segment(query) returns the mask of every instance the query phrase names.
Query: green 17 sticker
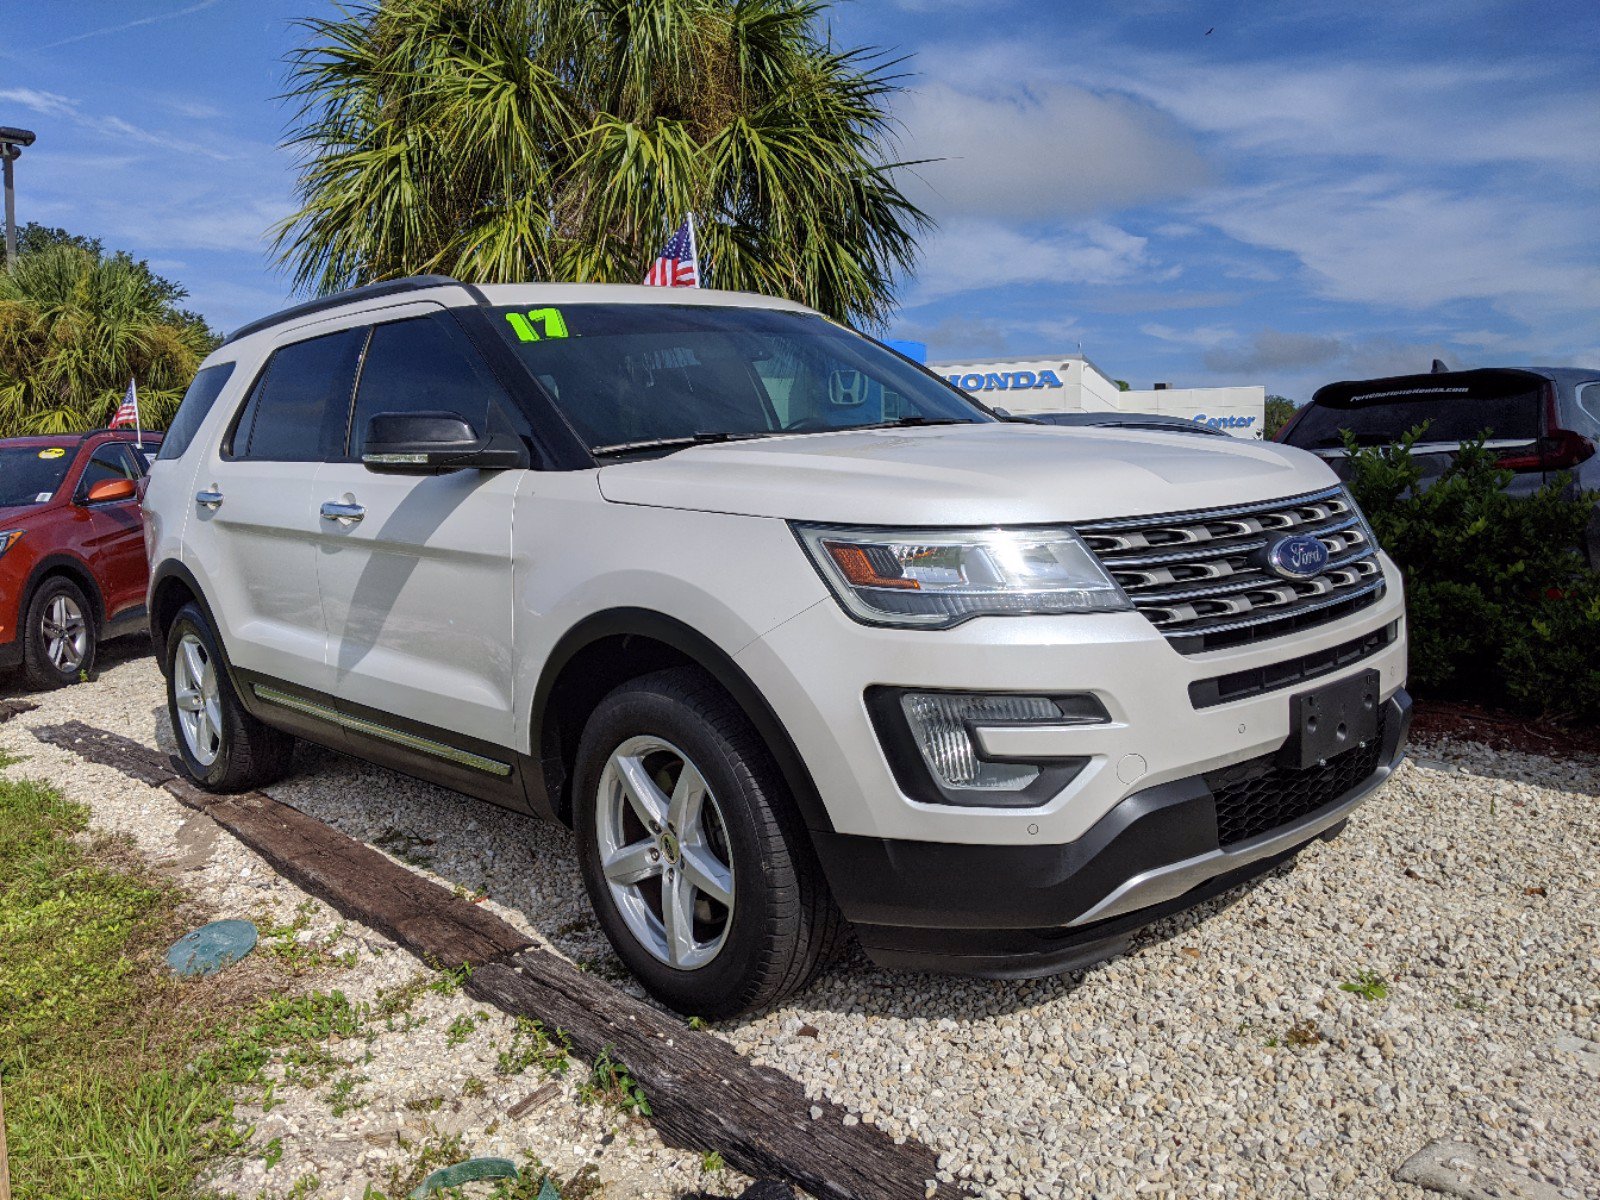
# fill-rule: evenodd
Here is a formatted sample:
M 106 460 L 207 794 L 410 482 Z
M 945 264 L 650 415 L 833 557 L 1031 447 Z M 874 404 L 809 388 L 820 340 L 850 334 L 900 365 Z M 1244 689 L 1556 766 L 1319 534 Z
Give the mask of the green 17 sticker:
M 506 314 L 506 319 L 513 329 L 519 341 L 528 342 L 569 337 L 564 319 L 557 308 L 548 307 L 530 310 L 525 314 L 515 312 Z M 536 325 L 542 332 L 536 331 Z

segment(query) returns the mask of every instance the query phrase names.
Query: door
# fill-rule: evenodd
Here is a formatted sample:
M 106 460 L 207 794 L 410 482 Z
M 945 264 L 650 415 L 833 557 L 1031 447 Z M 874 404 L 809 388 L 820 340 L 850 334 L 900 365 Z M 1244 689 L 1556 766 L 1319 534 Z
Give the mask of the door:
M 375 326 L 362 365 L 345 459 L 323 465 L 315 480 L 321 532 L 317 568 L 336 694 L 357 715 L 384 714 L 499 746 L 512 746 L 514 726 L 511 558 L 511 512 L 520 472 L 460 471 L 438 476 L 381 475 L 367 471 L 359 460 L 367 422 L 375 413 L 449 410 L 467 419 L 478 432 L 523 432 L 506 397 L 450 313 L 440 311 Z
M 243 402 L 232 428 L 195 476 L 192 517 L 185 531 L 186 553 L 193 552 L 233 665 L 328 694 L 333 690 L 325 627 L 317 582 L 317 540 L 322 528 L 312 485 L 325 458 L 342 452 L 345 424 L 359 356 L 368 332 L 364 325 L 284 344 L 275 350 Z
M 86 551 L 102 594 L 107 621 L 144 603 L 148 573 L 138 495 L 126 499 L 89 504 L 86 494 L 94 484 L 108 480 L 129 480 L 136 484 L 142 472 L 125 444 L 110 442 L 95 449 L 84 466 L 74 494 L 74 502 L 89 511 L 91 532 Z

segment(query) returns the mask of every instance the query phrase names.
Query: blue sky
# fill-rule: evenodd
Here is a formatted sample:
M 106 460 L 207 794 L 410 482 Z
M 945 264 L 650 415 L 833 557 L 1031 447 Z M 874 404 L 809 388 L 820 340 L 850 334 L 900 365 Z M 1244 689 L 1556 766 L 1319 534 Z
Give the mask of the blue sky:
M 899 157 L 941 159 L 918 169 L 907 185 L 938 222 L 916 274 L 905 281 L 890 334 L 927 340 L 934 358 L 1083 351 L 1133 384 L 1261 383 L 1300 400 L 1325 380 L 1425 368 L 1435 354 L 1454 364 L 1600 361 L 1600 25 L 1591 1 L 1263 5 L 1122 0 L 1115 4 L 858 0 L 833 7 L 828 18 L 838 43 L 878 45 L 906 57 Z M 37 129 L 41 140 L 18 164 L 19 218 L 65 226 L 135 252 L 190 288 L 193 305 L 224 329 L 280 306 L 289 286 L 270 261 L 262 232 L 292 209 L 293 158 L 281 149 L 283 57 L 298 41 L 292 18 L 332 11 L 324 0 L 0 0 L 0 122 Z

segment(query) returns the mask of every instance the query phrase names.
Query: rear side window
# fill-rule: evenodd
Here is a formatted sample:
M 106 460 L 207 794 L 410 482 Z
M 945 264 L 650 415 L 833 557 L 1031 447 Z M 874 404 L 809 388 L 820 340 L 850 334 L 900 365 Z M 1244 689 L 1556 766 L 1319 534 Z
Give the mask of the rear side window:
M 235 368 L 236 363 L 228 362 L 207 367 L 199 371 L 187 390 L 169 429 L 161 443 L 157 460 L 177 459 L 185 452 Z
M 454 319 L 442 313 L 375 326 L 364 358 L 349 436 L 351 458 L 360 457 L 369 418 L 378 413 L 446 411 L 465 417 L 479 434 L 508 431 L 504 393 Z
M 278 461 L 319 461 L 341 456 L 344 425 L 354 384 L 357 362 L 368 331 L 364 326 L 291 344 L 276 350 L 256 383 L 236 425 L 230 444 L 231 455 L 238 459 Z

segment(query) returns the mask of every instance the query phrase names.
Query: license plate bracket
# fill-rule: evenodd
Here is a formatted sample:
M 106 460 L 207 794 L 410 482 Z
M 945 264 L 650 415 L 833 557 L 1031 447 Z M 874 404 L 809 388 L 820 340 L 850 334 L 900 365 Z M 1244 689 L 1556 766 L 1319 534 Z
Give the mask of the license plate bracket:
M 1369 742 L 1377 736 L 1378 726 L 1380 673 L 1375 669 L 1370 669 L 1343 680 L 1293 695 L 1290 699 L 1290 735 L 1280 754 L 1284 765 L 1304 770 Z

